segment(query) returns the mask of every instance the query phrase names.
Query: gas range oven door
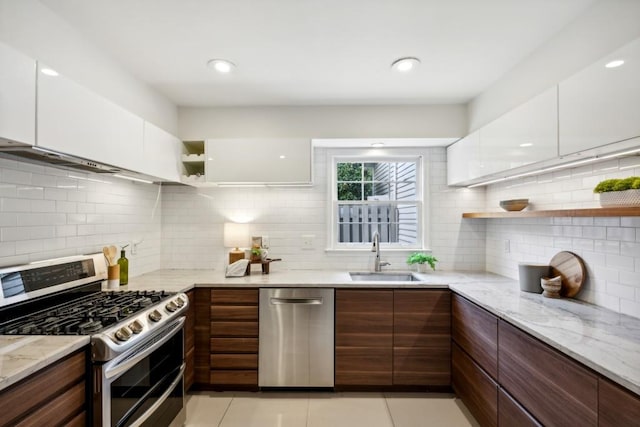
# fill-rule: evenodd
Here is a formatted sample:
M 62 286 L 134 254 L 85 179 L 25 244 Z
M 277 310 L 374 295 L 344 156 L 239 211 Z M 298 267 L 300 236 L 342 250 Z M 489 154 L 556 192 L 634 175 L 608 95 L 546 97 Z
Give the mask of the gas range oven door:
M 183 375 L 185 368 L 183 346 L 183 330 L 185 318 L 179 317 L 155 335 L 112 360 L 102 364 L 93 364 L 93 427 L 155 426 L 182 425 L 185 417 Z

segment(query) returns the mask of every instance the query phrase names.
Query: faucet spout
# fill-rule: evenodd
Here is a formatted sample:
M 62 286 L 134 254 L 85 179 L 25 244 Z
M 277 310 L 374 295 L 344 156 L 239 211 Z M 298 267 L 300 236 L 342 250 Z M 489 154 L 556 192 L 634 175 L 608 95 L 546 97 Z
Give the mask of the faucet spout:
M 372 247 L 371 251 L 375 253 L 374 272 L 378 272 L 382 271 L 381 267 L 387 265 L 391 264 L 387 262 L 380 262 L 380 236 L 378 231 L 376 230 L 372 237 Z

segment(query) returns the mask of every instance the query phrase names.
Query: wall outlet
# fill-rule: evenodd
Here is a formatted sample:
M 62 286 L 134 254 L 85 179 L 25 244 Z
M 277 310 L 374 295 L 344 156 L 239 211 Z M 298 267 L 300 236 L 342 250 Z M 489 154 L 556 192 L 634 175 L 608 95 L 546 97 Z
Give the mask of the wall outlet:
M 312 249 L 314 241 L 315 235 L 302 235 L 302 248 L 305 249 Z
M 510 253 L 510 241 L 509 239 L 505 239 L 503 242 L 504 253 L 506 254 Z

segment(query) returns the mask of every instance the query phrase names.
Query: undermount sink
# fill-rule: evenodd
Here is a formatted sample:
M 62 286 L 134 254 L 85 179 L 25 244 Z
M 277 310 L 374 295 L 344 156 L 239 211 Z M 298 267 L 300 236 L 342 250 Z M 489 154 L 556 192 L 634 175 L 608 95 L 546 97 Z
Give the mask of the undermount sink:
M 372 272 L 349 272 L 350 276 L 353 281 L 375 281 L 394 282 L 421 281 L 411 273 Z

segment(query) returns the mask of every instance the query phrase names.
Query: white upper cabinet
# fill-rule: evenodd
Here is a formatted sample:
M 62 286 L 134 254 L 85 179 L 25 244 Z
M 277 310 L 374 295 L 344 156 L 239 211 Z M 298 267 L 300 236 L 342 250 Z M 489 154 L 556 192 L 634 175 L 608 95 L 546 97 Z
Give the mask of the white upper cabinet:
M 0 138 L 35 145 L 35 121 L 36 99 L 36 61 L 0 42 Z
M 205 175 L 208 182 L 219 183 L 249 184 L 253 183 L 276 184 L 310 184 L 312 180 L 312 154 L 311 141 L 307 139 L 295 139 L 285 138 L 283 139 L 210 139 L 206 141 L 205 153 L 206 159 Z
M 126 169 L 137 171 L 144 162 L 143 151 L 143 119 L 61 75 L 51 76 L 38 72 L 38 90 L 37 123 L 38 130 L 37 145 L 49 149 Z M 44 66 L 39 63 L 39 71 Z
M 640 38 L 609 55 L 559 84 L 560 155 L 565 155 L 640 136 Z M 606 65 L 617 60 L 624 60 L 624 65 L 609 69 Z
M 480 129 L 480 162 L 484 175 L 500 172 L 557 157 L 558 153 L 558 126 L 557 87 L 554 86 Z
M 453 144 L 447 147 L 447 181 L 448 185 L 456 185 L 476 178 L 483 175 L 480 165 L 480 157 L 479 130 L 472 133 Z
M 144 157 L 144 161 L 140 162 L 137 168 L 138 171 L 168 181 L 180 182 L 180 165 L 181 141 L 176 137 L 156 126 L 148 122 L 144 122 L 144 143 L 143 147 Z

